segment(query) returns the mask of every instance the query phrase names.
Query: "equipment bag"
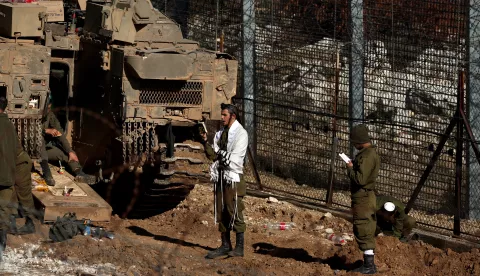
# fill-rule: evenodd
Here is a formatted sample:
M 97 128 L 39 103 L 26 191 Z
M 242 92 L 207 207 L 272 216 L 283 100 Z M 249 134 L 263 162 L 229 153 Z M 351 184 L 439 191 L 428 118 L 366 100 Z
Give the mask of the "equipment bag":
M 58 217 L 54 224 L 50 227 L 49 234 L 49 238 L 55 242 L 59 242 L 71 239 L 78 234 L 81 234 L 85 227 L 82 220 L 77 220 L 75 213 L 66 213 L 62 218 Z

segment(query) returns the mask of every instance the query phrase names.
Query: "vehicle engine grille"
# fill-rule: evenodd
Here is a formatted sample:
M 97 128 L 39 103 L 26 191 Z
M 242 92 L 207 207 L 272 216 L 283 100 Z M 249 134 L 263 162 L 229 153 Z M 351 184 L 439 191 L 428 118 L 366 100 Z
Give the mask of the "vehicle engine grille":
M 203 82 L 175 82 L 167 81 L 165 82 L 156 82 L 155 87 L 143 87 L 140 91 L 139 100 L 140 104 L 157 104 L 169 106 L 181 106 L 179 107 L 197 106 L 202 105 L 203 93 Z

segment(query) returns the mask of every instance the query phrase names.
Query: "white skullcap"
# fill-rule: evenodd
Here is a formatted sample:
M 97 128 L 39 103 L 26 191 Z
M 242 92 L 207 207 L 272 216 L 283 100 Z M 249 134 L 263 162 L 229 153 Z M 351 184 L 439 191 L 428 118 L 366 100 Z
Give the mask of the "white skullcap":
M 395 205 L 391 202 L 386 202 L 383 207 L 384 207 L 385 210 L 389 212 L 393 212 L 395 209 Z

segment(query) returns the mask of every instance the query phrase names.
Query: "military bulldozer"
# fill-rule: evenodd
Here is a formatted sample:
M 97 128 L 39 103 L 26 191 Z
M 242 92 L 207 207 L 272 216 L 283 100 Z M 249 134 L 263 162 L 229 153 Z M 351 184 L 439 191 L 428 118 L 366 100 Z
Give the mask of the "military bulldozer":
M 231 55 L 201 48 L 198 42 L 183 38 L 179 25 L 153 7 L 149 0 L 126 0 L 100 1 L 94 0 L 69 8 L 69 3 L 64 3 L 64 9 L 59 9 L 58 1 L 43 1 L 32 3 L 0 3 L 0 12 L 6 15 L 0 18 L 0 90 L 9 100 L 8 114 L 17 127 L 23 145 L 32 158 L 38 158 L 42 140 L 41 120 L 49 100 L 86 172 L 97 176 L 99 183 L 92 187 L 112 206 L 114 211 L 124 217 L 147 217 L 173 207 L 180 202 L 198 181 L 207 181 L 207 168 L 202 145 L 195 141 L 199 122 L 214 122 L 220 119 L 220 103 L 229 103 L 236 92 L 238 62 Z

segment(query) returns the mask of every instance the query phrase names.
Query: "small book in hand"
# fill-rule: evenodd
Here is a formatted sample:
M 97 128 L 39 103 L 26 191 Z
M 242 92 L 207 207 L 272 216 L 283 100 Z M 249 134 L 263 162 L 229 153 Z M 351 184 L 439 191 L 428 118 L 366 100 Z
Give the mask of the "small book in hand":
M 343 153 L 340 153 L 339 155 L 343 160 L 346 164 L 347 163 L 351 162 L 351 160 L 348 156 Z

